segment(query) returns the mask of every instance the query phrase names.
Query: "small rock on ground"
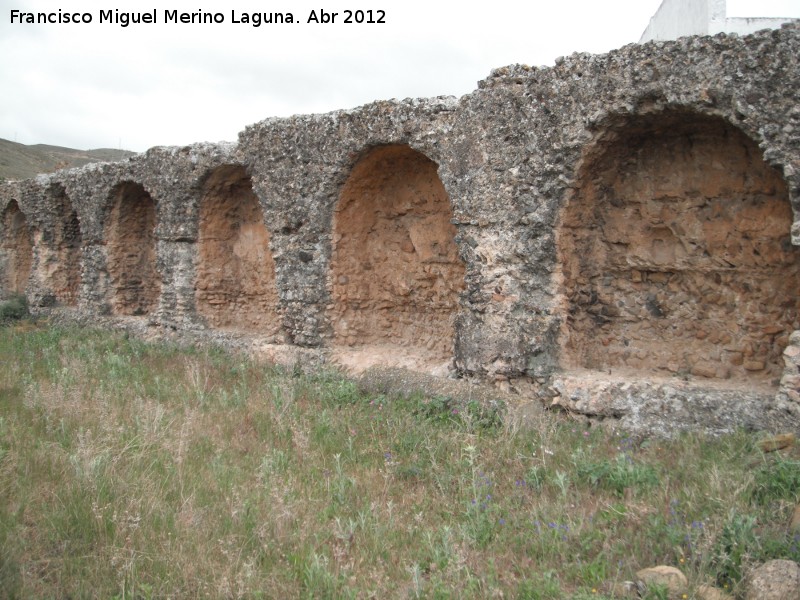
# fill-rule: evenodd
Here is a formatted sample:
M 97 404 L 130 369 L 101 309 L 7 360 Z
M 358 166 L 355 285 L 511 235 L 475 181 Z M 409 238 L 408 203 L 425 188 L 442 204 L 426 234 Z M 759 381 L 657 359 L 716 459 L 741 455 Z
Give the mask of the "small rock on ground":
M 698 600 L 734 600 L 732 596 L 712 586 L 706 585 L 699 585 L 696 591 L 696 596 Z
M 800 600 L 800 565 L 790 560 L 777 559 L 769 561 L 758 567 L 749 575 L 746 588 L 745 600 Z
M 793 446 L 796 440 L 794 433 L 783 434 L 774 436 L 760 441 L 759 446 L 763 452 L 771 452 L 787 448 Z
M 794 510 L 793 515 L 790 522 L 789 529 L 792 532 L 800 532 L 800 505 L 797 505 Z
M 669 566 L 661 565 L 655 567 L 643 569 L 636 573 L 637 580 L 646 586 L 659 585 L 664 586 L 668 589 L 670 598 L 679 598 L 687 591 L 688 583 L 686 576 L 679 569 Z

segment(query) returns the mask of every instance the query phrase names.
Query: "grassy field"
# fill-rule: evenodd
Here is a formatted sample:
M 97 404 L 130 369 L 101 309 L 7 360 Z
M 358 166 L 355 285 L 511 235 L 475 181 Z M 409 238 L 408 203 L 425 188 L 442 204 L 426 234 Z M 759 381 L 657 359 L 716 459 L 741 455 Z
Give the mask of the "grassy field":
M 787 531 L 787 523 L 800 495 L 800 462 L 795 455 L 761 454 L 754 435 L 742 433 L 718 439 L 684 436 L 674 441 L 640 440 L 552 416 L 522 431 L 503 426 L 501 408 L 458 403 L 443 397 L 398 398 L 363 394 L 355 384 L 329 372 L 311 376 L 284 371 L 216 350 L 183 349 L 167 344 L 149 344 L 114 333 L 52 328 L 23 321 L 0 327 L 0 596 L 8 598 L 432 598 L 611 598 L 611 584 L 632 579 L 638 569 L 665 563 L 681 568 L 692 586 L 709 583 L 736 593 L 748 563 L 776 556 L 800 561 L 798 536 Z M 646 592 L 647 599 L 667 598 L 658 588 Z

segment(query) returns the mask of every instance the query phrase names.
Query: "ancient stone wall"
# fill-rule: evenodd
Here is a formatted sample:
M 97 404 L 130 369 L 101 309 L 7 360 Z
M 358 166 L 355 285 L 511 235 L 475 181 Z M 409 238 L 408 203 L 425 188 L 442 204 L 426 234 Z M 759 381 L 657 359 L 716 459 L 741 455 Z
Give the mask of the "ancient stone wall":
M 526 398 L 601 417 L 614 417 L 633 427 L 667 417 L 678 428 L 704 423 L 716 431 L 736 426 L 800 428 L 800 410 L 790 337 L 800 329 L 798 294 L 800 227 L 800 28 L 787 27 L 746 37 L 720 36 L 632 45 L 605 55 L 573 55 L 548 68 L 501 67 L 466 97 L 378 102 L 352 110 L 263 121 L 245 128 L 236 144 L 200 144 L 183 148 L 154 148 L 125 162 L 96 165 L 0 186 L 2 294 L 24 289 L 34 306 L 60 316 L 239 344 L 247 343 L 273 357 L 311 356 L 352 367 L 391 364 L 491 382 Z

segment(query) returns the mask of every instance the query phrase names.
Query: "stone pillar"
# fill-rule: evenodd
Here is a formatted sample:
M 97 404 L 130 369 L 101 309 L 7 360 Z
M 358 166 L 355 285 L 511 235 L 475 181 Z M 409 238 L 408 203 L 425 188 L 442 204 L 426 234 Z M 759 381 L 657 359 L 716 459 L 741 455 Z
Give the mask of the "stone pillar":
M 106 247 L 99 243 L 90 243 L 83 247 L 81 271 L 81 286 L 79 306 L 91 314 L 106 315 L 110 313 L 111 309 L 108 299 L 110 283 L 107 268 L 107 260 Z

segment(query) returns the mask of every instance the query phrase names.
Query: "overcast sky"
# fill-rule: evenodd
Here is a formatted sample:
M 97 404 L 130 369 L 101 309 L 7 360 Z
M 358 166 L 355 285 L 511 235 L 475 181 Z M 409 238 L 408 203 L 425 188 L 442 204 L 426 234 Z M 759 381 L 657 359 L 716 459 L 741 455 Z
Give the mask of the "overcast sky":
M 181 145 L 202 141 L 234 140 L 244 126 L 269 117 L 351 108 L 379 99 L 467 94 L 494 68 L 509 64 L 552 65 L 556 57 L 579 51 L 600 53 L 637 41 L 662 0 L 555 0 L 522 2 L 505 0 L 475 3 L 398 0 L 252 1 L 165 0 L 161 2 L 73 0 L 0 0 L 0 137 L 26 144 L 47 143 L 84 149 L 108 147 L 141 151 L 155 145 Z M 800 16 L 800 0 L 728 0 L 728 16 Z M 11 23 L 10 11 L 49 12 L 90 12 L 92 24 L 34 25 Z M 163 24 L 164 9 L 191 13 L 199 10 L 223 13 L 225 24 Z M 128 12 L 157 12 L 158 23 L 123 26 L 99 22 L 100 9 Z M 256 26 L 232 23 L 232 10 L 240 22 L 244 12 L 291 12 L 300 23 Z M 346 24 L 341 22 L 347 9 L 385 10 L 385 24 Z M 306 23 L 312 9 L 339 13 L 334 24 Z

